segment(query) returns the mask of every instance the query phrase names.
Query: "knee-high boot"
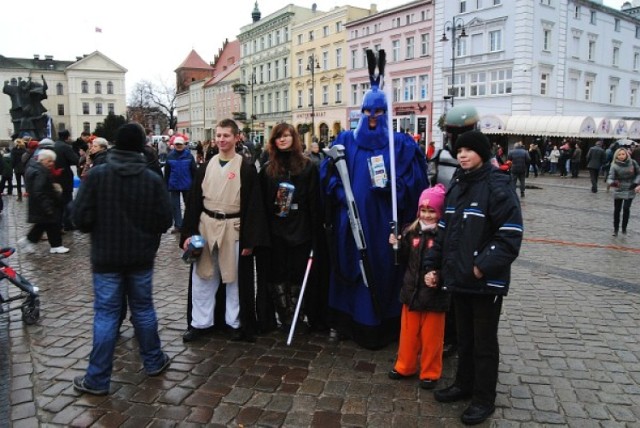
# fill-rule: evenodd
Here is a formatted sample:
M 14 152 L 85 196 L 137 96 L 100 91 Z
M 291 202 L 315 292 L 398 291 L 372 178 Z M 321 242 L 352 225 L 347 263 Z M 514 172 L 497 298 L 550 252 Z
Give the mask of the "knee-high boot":
M 290 296 L 289 288 L 286 283 L 273 283 L 269 284 L 270 287 L 271 295 L 281 326 L 290 325 L 291 320 L 291 316 L 289 313 L 288 308 Z

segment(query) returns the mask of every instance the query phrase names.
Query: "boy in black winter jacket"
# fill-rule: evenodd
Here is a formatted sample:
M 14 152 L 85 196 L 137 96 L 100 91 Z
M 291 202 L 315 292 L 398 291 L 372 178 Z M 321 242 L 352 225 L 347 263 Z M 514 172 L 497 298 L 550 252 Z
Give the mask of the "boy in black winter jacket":
M 520 205 L 509 178 L 490 164 L 491 151 L 488 139 L 480 131 L 468 131 L 458 137 L 455 147 L 460 167 L 455 174 L 446 198 L 444 215 L 439 224 L 439 231 L 436 242 L 424 258 L 425 283 L 429 286 L 438 281 L 442 289 L 452 292 L 452 301 L 455 308 L 459 355 L 457 372 L 454 384 L 433 394 L 438 402 L 451 402 L 472 398 L 471 404 L 460 417 L 464 424 L 477 424 L 485 420 L 494 412 L 499 359 L 498 326 L 503 296 L 507 294 L 510 280 L 510 265 L 517 258 L 522 241 L 523 229 Z

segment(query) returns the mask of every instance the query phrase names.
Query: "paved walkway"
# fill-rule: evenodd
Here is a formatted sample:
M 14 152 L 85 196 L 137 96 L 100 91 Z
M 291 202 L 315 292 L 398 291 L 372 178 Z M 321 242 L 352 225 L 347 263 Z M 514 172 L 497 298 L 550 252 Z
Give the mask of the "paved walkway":
M 118 426 L 139 428 L 149 426 L 267 426 L 307 427 L 360 426 L 378 427 L 455 426 L 466 403 L 442 404 L 435 402 L 432 393 L 419 389 L 417 380 L 390 381 L 386 374 L 394 362 L 395 346 L 375 352 L 360 349 L 350 342 L 331 344 L 321 335 L 297 337 L 290 348 L 280 333 L 261 337 L 254 345 L 231 342 L 221 335 L 185 346 L 180 338 L 185 325 L 187 266 L 180 261 L 174 235 L 164 234 L 155 279 L 155 296 L 164 350 L 174 359 L 169 371 L 155 379 L 143 374 L 131 325 L 127 322 L 117 348 L 111 396 L 103 397 L 82 396 L 73 390 L 70 379 L 84 372 L 91 346 L 92 298 L 87 236 L 75 232 L 64 236 L 64 243 L 72 249 L 68 255 L 49 255 L 47 243 L 41 243 L 35 256 L 13 255 L 11 264 L 42 288 L 42 318 L 36 326 L 24 326 L 18 313 L 0 315 L 0 348 L 10 344 L 10 387 L 5 387 L 6 368 L 0 351 L 0 425 L 19 427 L 52 426 Z M 505 301 L 500 331 L 501 361 L 496 414 L 484 426 L 524 426 L 559 425 L 579 427 L 640 426 L 640 288 L 637 271 L 640 260 L 640 200 L 633 204 L 629 235 L 612 238 L 612 196 L 602 191 L 592 195 L 587 178 L 570 179 L 531 177 L 523 204 L 526 233 L 521 255 L 513 267 L 512 291 Z M 7 244 L 13 244 L 26 233 L 24 205 L 7 196 L 2 225 L 7 230 Z M 450 382 L 455 360 L 446 360 L 442 386 Z M 2 394 L 9 394 L 10 412 L 3 408 Z

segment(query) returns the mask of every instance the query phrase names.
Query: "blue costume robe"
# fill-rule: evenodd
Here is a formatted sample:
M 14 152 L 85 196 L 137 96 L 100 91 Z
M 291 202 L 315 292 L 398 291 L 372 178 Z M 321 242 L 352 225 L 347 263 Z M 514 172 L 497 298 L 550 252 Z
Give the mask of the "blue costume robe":
M 394 265 L 393 249 L 388 242 L 391 231 L 392 210 L 388 135 L 380 129 L 370 130 L 364 125 L 355 132 L 351 131 L 339 134 L 334 144 L 343 145 L 354 197 L 360 215 L 372 272 L 371 281 L 375 281 L 382 314 L 382 320 L 376 316 L 369 291 L 363 282 L 359 265 L 360 255 L 351 231 L 343 186 L 337 170 L 330 166 L 331 159 L 325 160 L 321 168 L 324 202 L 333 206 L 332 214 L 333 234 L 330 244 L 332 266 L 329 296 L 330 323 L 341 335 L 351 338 L 363 347 L 373 349 L 384 347 L 398 338 L 401 307 L 398 297 L 402 282 L 403 268 Z M 399 228 L 415 220 L 419 196 L 429 184 L 425 156 L 411 137 L 403 133 L 394 133 L 396 165 L 398 221 Z M 385 188 L 377 188 L 372 185 L 369 168 L 369 158 L 383 154 L 388 183 Z

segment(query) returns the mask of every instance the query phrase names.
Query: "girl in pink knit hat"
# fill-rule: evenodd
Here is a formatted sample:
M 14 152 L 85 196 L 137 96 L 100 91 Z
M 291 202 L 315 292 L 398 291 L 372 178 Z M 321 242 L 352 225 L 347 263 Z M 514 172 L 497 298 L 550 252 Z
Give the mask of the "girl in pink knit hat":
M 441 375 L 445 322 L 445 313 L 449 309 L 450 297 L 437 286 L 429 287 L 424 284 L 421 266 L 423 256 L 433 244 L 437 231 L 437 225 L 443 213 L 446 189 L 441 183 L 423 191 L 419 199 L 417 219 L 404 230 L 402 236 L 389 235 L 389 243 L 393 245 L 400 243 L 400 259 L 407 264 L 399 299 L 403 305 L 401 316 L 401 329 L 398 354 L 394 367 L 388 374 L 389 378 L 396 380 L 413 376 L 418 373 L 420 381 L 420 387 L 424 389 L 433 389 Z

